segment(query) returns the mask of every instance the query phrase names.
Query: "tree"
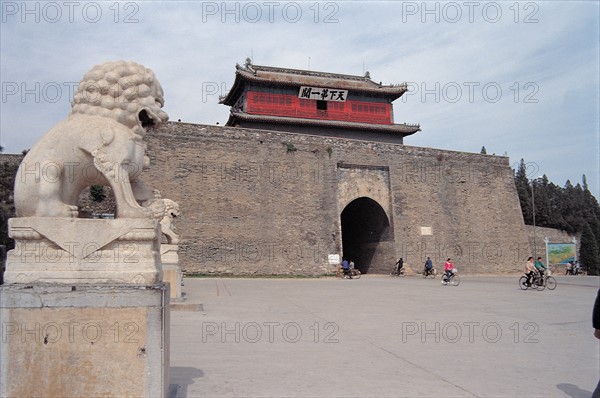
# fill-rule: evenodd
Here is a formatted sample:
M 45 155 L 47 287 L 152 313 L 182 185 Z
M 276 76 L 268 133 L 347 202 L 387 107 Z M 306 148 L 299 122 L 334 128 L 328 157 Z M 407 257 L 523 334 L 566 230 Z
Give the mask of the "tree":
M 600 251 L 597 244 L 596 239 L 589 224 L 586 224 L 583 230 L 581 237 L 579 260 L 582 265 L 586 267 L 588 275 L 592 275 L 596 276 L 600 275 Z
M 563 230 L 571 234 L 578 234 L 582 232 L 585 225 L 590 224 L 591 231 L 595 234 L 598 247 L 600 247 L 600 205 L 597 200 L 589 190 L 586 177 L 582 175 L 582 183 L 574 186 L 568 179 L 563 188 L 549 181 L 546 175 L 540 178 L 529 181 L 527 176 L 526 162 L 521 159 L 518 169 L 513 170 L 516 190 L 518 194 L 524 221 L 528 226 L 533 224 L 532 188 L 535 199 L 535 210 L 536 226 L 545 227 Z
M 563 207 L 564 196 L 562 189 L 557 185 L 553 183 L 549 183 L 546 188 L 549 201 L 550 223 L 549 221 L 548 227 L 562 230 L 566 230 L 569 228 L 567 223 L 564 219 L 562 211 Z
M 589 225 L 596 239 L 597 246 L 598 246 L 600 252 L 600 219 L 593 219 L 595 220 L 590 221 Z
M 590 213 L 590 216 L 594 216 L 596 219 L 600 220 L 600 205 L 589 189 L 587 181 L 585 174 L 582 176 L 583 196 L 584 205 Z
M 540 226 L 549 226 L 552 222 L 551 206 L 548 194 L 549 189 L 548 188 L 549 183 L 546 174 L 541 178 L 532 180 L 532 187 L 535 198 L 535 209 L 536 224 Z
M 90 195 L 93 201 L 96 202 L 102 202 L 106 197 L 106 195 L 104 191 L 104 186 L 100 185 L 94 185 L 90 187 Z
M 480 153 L 481 154 L 487 154 L 487 152 L 485 146 L 482 146 Z
M 529 181 L 527 177 L 527 170 L 526 165 L 524 159 L 521 159 L 518 168 L 514 174 L 515 185 L 521 206 L 523 217 L 525 224 L 531 225 L 533 221 L 533 216 L 531 198 L 531 193 L 530 188 Z

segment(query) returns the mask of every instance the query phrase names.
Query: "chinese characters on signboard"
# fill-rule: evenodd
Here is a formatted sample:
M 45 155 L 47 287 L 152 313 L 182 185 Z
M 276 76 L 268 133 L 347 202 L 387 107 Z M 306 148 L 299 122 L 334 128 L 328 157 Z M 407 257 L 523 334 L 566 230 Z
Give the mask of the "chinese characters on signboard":
M 315 87 L 301 86 L 300 88 L 298 97 L 302 99 L 307 99 L 327 101 L 341 102 L 345 102 L 348 94 L 348 90 L 332 89 Z

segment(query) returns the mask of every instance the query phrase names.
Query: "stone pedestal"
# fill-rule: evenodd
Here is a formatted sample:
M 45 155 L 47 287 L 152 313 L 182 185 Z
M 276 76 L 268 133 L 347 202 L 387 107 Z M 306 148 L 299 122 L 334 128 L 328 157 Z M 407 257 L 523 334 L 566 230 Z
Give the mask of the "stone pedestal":
M 67 397 L 98 396 L 141 396 L 164 397 L 168 391 L 169 347 L 169 285 L 163 283 L 159 248 L 160 229 L 157 221 L 148 219 L 119 219 L 111 220 L 56 218 L 17 218 L 9 220 L 9 233 L 16 241 L 16 248 L 8 253 L 4 286 L 0 286 L 0 317 L 1 329 L 0 352 L 0 397 L 44 396 Z
M 163 281 L 170 284 L 170 297 L 172 301 L 182 301 L 182 272 L 179 265 L 178 250 L 178 245 L 168 244 L 162 244 L 160 248 L 162 268 Z
M 0 315 L 1 329 L 0 352 L 0 397 L 77 397 L 118 396 L 157 397 L 166 396 L 168 385 L 169 353 L 169 300 L 168 285 L 162 284 L 145 286 L 123 285 L 64 285 L 52 284 L 24 285 L 17 284 L 0 287 Z
M 5 284 L 20 283 L 94 283 L 128 283 L 146 285 L 159 283 L 162 279 L 158 246 L 159 226 L 157 221 L 149 219 L 112 219 L 40 218 L 14 218 L 9 220 L 9 234 L 15 241 L 15 249 L 8 252 L 6 269 L 4 277 Z

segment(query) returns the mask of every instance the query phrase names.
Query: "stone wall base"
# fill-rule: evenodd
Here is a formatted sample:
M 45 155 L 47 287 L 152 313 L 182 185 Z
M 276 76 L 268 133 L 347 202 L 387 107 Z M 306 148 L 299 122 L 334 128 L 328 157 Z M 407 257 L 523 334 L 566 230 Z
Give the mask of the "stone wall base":
M 170 284 L 170 295 L 171 301 L 183 301 L 182 288 L 182 272 L 179 264 L 178 249 L 178 245 L 166 244 L 162 244 L 160 248 L 162 267 L 162 272 L 163 282 Z
M 55 285 L 45 284 L 0 286 L 0 316 L 1 328 L 0 351 L 0 397 L 15 397 L 52 396 L 56 397 L 129 396 L 164 397 L 168 391 L 169 349 L 169 286 L 163 283 L 151 285 Z

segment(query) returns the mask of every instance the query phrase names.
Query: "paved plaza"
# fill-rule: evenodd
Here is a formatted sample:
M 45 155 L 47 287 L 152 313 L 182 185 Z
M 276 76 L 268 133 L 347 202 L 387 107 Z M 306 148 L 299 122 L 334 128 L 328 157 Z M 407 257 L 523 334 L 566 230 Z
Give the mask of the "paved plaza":
M 289 279 L 185 278 L 186 302 L 171 311 L 171 395 L 178 397 L 589 397 L 598 382 L 600 363 L 600 341 L 594 338 L 591 323 L 592 308 L 600 280 L 595 277 L 557 277 L 558 287 L 553 291 L 521 291 L 516 283 L 519 276 L 462 276 L 461 286 L 441 286 L 439 276 L 435 280 L 418 277 L 397 278 L 367 275 L 356 281 L 332 278 Z

